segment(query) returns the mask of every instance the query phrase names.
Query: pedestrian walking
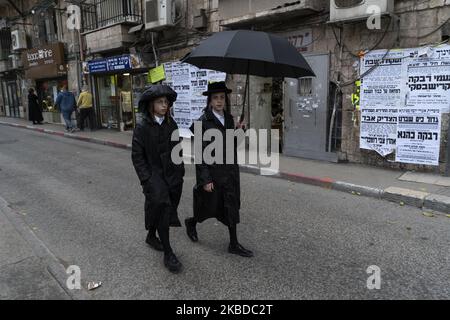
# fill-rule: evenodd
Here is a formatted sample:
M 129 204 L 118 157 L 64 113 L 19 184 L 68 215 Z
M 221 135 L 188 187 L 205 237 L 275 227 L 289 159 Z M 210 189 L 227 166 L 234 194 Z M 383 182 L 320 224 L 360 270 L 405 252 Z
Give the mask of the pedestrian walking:
M 72 114 L 76 109 L 76 102 L 75 97 L 73 93 L 67 90 L 67 85 L 64 85 L 61 92 L 58 95 L 55 104 L 61 112 L 65 121 L 66 125 L 66 131 L 70 132 L 74 132 L 75 128 L 72 122 L 71 118 Z
M 139 109 L 143 116 L 142 122 L 138 123 L 134 131 L 132 143 L 132 161 L 138 177 L 142 186 L 145 197 L 145 227 L 148 232 L 145 242 L 158 251 L 164 251 L 164 265 L 170 271 L 176 273 L 180 271 L 182 266 L 173 251 L 169 239 L 169 227 L 181 227 L 177 211 L 182 192 L 183 180 L 185 171 L 183 163 L 175 164 L 171 157 L 172 151 L 180 141 L 171 141 L 172 134 L 179 128 L 176 123 L 170 115 L 169 111 L 177 97 L 176 92 L 166 85 L 154 85 L 144 92 L 139 102 Z M 155 235 L 157 230 L 159 238 Z
M 39 103 L 39 99 L 35 92 L 34 88 L 30 88 L 29 91 L 28 97 L 28 101 L 29 121 L 32 121 L 33 124 L 37 124 L 42 125 L 43 117 L 41 104 Z
M 89 123 L 89 127 L 92 131 L 94 127 L 93 124 L 93 98 L 92 94 L 88 91 L 88 87 L 87 86 L 83 86 L 82 91 L 78 98 L 77 105 L 79 109 L 80 114 L 80 118 L 79 129 L 84 132 L 84 127 L 86 119 L 88 119 Z
M 216 162 L 212 164 L 207 164 L 203 159 L 201 164 L 196 164 L 196 184 L 194 188 L 194 200 L 193 217 L 189 218 L 185 220 L 187 235 L 194 242 L 198 242 L 198 235 L 196 229 L 197 224 L 211 218 L 215 218 L 229 228 L 230 242 L 228 249 L 230 253 L 239 255 L 245 257 L 253 257 L 252 251 L 246 249 L 238 242 L 237 235 L 237 225 L 240 221 L 240 178 L 239 167 L 237 161 L 237 147 L 235 142 L 233 150 L 226 150 L 227 140 L 226 130 L 231 129 L 242 128 L 243 124 L 239 124 L 236 128 L 232 115 L 225 109 L 230 107 L 228 96 L 232 91 L 226 87 L 225 82 L 217 82 L 208 85 L 208 90 L 202 94 L 208 96 L 207 105 L 203 114 L 198 121 L 202 123 L 202 136 L 208 130 L 215 129 L 220 131 L 222 135 L 224 149 L 223 156 L 221 163 Z M 233 152 L 234 164 L 226 164 L 226 152 Z M 202 141 L 202 151 L 203 150 L 214 141 Z M 190 130 L 194 132 L 194 124 Z M 195 137 L 195 139 L 199 139 L 203 137 Z

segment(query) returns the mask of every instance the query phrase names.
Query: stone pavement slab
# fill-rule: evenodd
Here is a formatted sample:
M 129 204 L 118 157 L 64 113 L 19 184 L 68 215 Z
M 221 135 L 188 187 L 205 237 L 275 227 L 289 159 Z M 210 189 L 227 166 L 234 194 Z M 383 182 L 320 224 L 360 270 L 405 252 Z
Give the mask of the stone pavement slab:
M 48 270 L 44 261 L 36 256 L 30 246 L 21 236 L 0 208 L 0 300 L 69 300 L 70 296 L 61 287 Z

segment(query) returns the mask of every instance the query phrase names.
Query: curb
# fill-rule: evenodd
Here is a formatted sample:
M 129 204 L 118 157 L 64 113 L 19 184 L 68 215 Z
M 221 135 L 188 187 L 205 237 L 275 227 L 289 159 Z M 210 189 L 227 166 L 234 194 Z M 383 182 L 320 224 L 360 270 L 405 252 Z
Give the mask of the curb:
M 450 197 L 439 195 L 426 193 L 414 190 L 391 187 L 384 190 L 365 186 L 357 185 L 341 181 L 336 181 L 328 177 L 323 178 L 303 175 L 303 174 L 274 171 L 249 165 L 240 165 L 241 172 L 281 179 L 304 184 L 317 186 L 322 188 L 355 194 L 359 195 L 416 207 L 420 209 L 436 211 L 439 214 L 450 214 Z M 114 147 L 129 150 L 133 149 L 131 144 L 127 144 L 87 137 L 51 130 L 36 127 L 5 122 L 0 121 L 0 125 L 3 125 L 26 129 L 81 141 Z
M 47 134 L 54 135 L 71 139 L 98 144 L 103 145 L 111 146 L 117 148 L 127 149 L 131 150 L 131 144 L 125 144 L 94 138 L 82 136 L 74 135 L 74 134 L 57 131 L 42 128 L 38 128 L 31 126 L 5 122 L 0 121 L 0 125 L 10 126 L 13 127 L 20 128 Z

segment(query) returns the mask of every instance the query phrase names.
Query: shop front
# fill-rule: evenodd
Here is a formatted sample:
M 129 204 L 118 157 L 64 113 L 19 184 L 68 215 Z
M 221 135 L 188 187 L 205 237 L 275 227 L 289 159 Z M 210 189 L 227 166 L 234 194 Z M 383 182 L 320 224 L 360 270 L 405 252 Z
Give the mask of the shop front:
M 29 50 L 24 52 L 25 77 L 34 81 L 37 95 L 42 105 L 43 111 L 44 121 L 54 123 L 61 123 L 61 116 L 59 111 L 54 108 L 55 103 L 58 93 L 64 85 L 68 86 L 67 75 L 67 68 L 64 56 L 64 44 L 58 43 Z
M 94 85 L 95 105 L 98 123 L 102 128 L 115 129 L 122 131 L 126 131 L 131 130 L 135 127 L 137 114 L 137 105 L 140 94 L 145 88 L 148 70 L 143 68 L 138 56 L 129 54 L 130 55 L 115 56 L 102 59 L 98 59 L 88 62 L 89 73 L 91 76 L 91 83 Z

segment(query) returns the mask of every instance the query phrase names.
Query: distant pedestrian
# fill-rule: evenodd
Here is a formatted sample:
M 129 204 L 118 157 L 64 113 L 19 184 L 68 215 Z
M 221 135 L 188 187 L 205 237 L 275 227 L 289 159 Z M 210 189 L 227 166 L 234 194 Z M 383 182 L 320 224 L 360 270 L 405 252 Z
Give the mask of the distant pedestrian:
M 227 137 L 226 130 L 243 129 L 243 124 L 239 123 L 236 127 L 232 115 L 225 109 L 230 107 L 228 94 L 233 92 L 226 87 L 225 82 L 217 82 L 208 85 L 208 90 L 202 94 L 208 96 L 207 105 L 203 114 L 198 121 L 202 123 L 202 136 L 209 130 L 214 130 L 221 133 L 224 149 L 222 154 L 223 158 L 212 164 L 207 164 L 203 159 L 201 164 L 196 164 L 196 184 L 193 197 L 194 201 L 193 217 L 185 220 L 187 235 L 194 242 L 198 242 L 198 237 L 196 229 L 197 224 L 214 217 L 228 227 L 230 238 L 228 252 L 245 257 L 253 257 L 253 252 L 244 248 L 238 241 L 237 236 L 237 225 L 240 221 L 240 215 L 239 211 L 241 206 L 240 193 L 240 179 L 239 166 L 237 162 L 237 145 L 235 142 L 233 150 L 227 150 Z M 227 163 L 227 152 L 233 152 L 232 158 L 234 159 L 234 163 L 230 164 Z M 214 141 L 203 141 L 202 146 L 202 155 L 205 149 Z M 195 136 L 194 138 L 203 140 L 202 137 Z M 190 130 L 194 132 L 194 124 Z
M 143 120 L 135 127 L 132 143 L 132 162 L 142 186 L 145 197 L 145 227 L 148 231 L 146 242 L 153 248 L 159 251 L 164 251 L 164 264 L 170 271 L 175 273 L 181 271 L 182 265 L 173 252 L 169 239 L 169 227 L 181 227 L 177 211 L 182 192 L 183 180 L 185 171 L 183 163 L 175 165 L 171 157 L 171 153 L 179 141 L 171 141 L 171 135 L 179 128 L 169 112 L 178 95 L 170 87 L 163 85 L 155 85 L 146 90 L 139 101 L 139 110 L 143 115 Z M 159 239 L 155 234 L 158 230 Z
M 75 97 L 73 93 L 67 90 L 67 85 L 64 85 L 61 92 L 58 95 L 55 104 L 61 112 L 65 121 L 66 125 L 66 131 L 70 132 L 74 132 L 75 128 L 72 122 L 71 118 L 72 114 L 76 109 L 76 102 Z
M 92 131 L 94 127 L 93 120 L 93 98 L 92 94 L 88 91 L 88 87 L 87 86 L 83 86 L 82 92 L 79 96 L 77 103 L 78 109 L 79 107 L 80 116 L 80 120 L 79 127 L 81 131 L 84 131 L 84 125 L 87 118 L 89 122 L 89 127 Z
M 35 92 L 36 91 L 32 88 L 29 89 L 28 100 L 28 107 L 29 121 L 33 121 L 33 124 L 37 124 L 42 125 L 43 117 L 41 104 L 39 103 L 39 99 Z

